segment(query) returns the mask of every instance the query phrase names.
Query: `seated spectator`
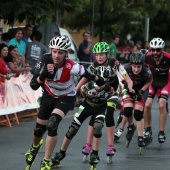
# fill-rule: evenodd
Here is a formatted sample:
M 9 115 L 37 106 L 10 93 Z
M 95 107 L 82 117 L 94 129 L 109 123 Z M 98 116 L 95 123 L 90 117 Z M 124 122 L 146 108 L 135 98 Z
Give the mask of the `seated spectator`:
M 7 57 L 4 58 L 4 60 L 11 71 L 13 73 L 19 74 L 21 73 L 30 71 L 30 68 L 29 67 L 21 68 L 16 68 L 16 67 L 13 62 L 14 60 L 14 58 L 16 58 L 18 54 L 18 47 L 14 45 L 10 45 L 8 48 L 8 52 L 9 50 Z

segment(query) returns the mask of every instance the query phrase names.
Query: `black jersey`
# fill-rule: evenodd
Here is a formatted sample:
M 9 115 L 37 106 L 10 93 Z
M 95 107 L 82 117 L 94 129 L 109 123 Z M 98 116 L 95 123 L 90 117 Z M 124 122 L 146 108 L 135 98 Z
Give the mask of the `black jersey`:
M 145 84 L 147 81 L 152 80 L 152 74 L 149 68 L 145 65 L 143 65 L 141 72 L 137 75 L 134 74 L 132 70 L 131 64 L 129 63 L 127 64 L 125 64 L 124 67 L 130 77 L 133 82 L 133 89 L 136 91 L 140 90 Z M 125 88 L 127 88 L 127 86 L 125 83 Z

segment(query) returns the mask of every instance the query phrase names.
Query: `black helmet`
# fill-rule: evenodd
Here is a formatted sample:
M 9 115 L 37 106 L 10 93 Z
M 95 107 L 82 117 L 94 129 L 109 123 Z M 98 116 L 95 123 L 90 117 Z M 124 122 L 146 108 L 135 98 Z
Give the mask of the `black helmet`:
M 130 63 L 133 64 L 143 64 L 145 60 L 145 56 L 144 55 L 141 51 L 139 51 L 132 53 L 130 56 Z

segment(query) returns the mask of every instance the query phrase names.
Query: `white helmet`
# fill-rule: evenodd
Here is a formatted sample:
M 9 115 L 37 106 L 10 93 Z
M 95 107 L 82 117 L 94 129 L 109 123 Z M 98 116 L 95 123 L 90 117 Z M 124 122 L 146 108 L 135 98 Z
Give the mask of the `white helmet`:
M 59 37 L 55 37 L 50 41 L 49 48 L 53 48 L 65 51 L 69 51 L 71 48 L 71 42 L 69 41 L 67 37 L 63 36 L 57 36 Z
M 150 42 L 150 48 L 164 48 L 165 44 L 165 42 L 160 38 L 153 38 Z

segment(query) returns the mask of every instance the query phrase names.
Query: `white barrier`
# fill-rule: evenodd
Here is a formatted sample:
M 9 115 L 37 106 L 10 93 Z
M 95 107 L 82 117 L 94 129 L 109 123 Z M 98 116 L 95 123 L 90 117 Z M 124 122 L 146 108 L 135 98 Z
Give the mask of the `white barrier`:
M 34 92 L 31 88 L 29 84 L 32 77 L 32 74 L 22 74 L 18 76 L 20 77 L 11 77 L 11 79 L 6 81 L 3 85 L 1 82 L 0 99 L 0 115 L 3 115 L 10 114 L 22 111 L 29 109 L 32 109 L 39 108 L 39 105 L 37 101 L 38 97 L 42 94 L 42 89 L 40 88 Z

